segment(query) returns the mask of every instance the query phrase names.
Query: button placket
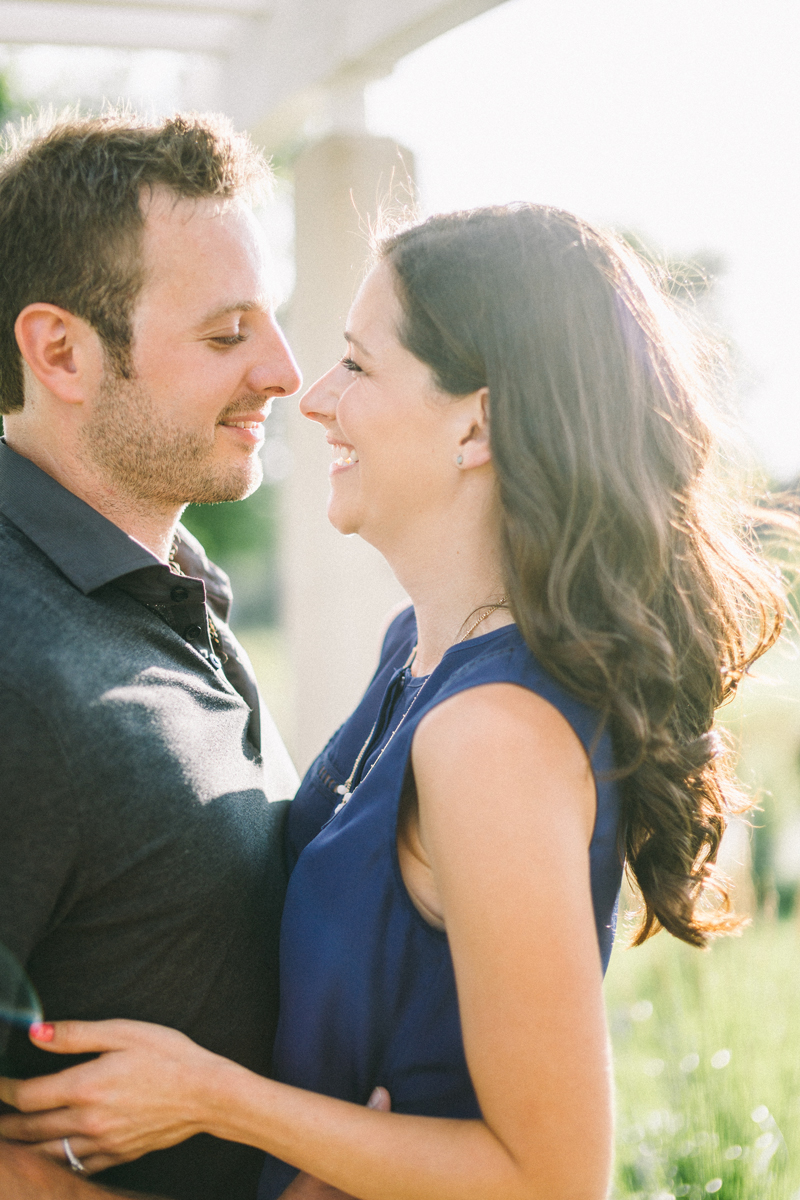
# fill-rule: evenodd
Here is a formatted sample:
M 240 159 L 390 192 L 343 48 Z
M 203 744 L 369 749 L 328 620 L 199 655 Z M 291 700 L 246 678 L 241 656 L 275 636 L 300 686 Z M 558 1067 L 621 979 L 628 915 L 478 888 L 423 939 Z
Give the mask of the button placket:
M 203 657 L 216 670 L 222 665 L 214 651 L 211 640 L 208 617 L 201 589 L 195 587 L 191 588 L 182 583 L 177 583 L 170 589 L 170 597 L 173 603 L 180 606 L 176 615 L 176 623 L 185 641 Z M 189 622 L 181 628 L 181 618 Z
M 141 586 L 129 586 L 125 590 L 155 613 L 217 672 L 222 666 L 222 656 L 217 655 L 211 631 L 211 618 L 206 606 L 206 590 L 202 580 L 183 575 L 173 566 L 167 567 L 160 565 L 138 573 L 133 580 Z

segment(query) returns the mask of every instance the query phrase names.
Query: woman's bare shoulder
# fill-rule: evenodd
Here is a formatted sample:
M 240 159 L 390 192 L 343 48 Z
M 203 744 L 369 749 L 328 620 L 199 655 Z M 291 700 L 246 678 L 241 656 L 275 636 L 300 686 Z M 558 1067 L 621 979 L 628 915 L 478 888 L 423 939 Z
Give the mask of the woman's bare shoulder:
M 423 717 L 415 733 L 411 758 L 421 800 L 427 807 L 462 806 L 467 795 L 473 811 L 482 812 L 500 803 L 509 815 L 514 804 L 548 811 L 557 796 L 560 809 L 569 804 L 590 839 L 596 812 L 596 794 L 592 769 L 585 748 L 567 718 L 546 698 L 523 686 L 506 682 L 482 684 L 446 698 Z
M 443 700 L 429 711 L 421 721 L 415 736 L 415 751 L 438 753 L 468 749 L 473 753 L 480 747 L 481 752 L 494 757 L 500 749 L 514 748 L 518 754 L 528 752 L 564 755 L 586 764 L 586 752 L 572 725 L 558 708 L 542 695 L 520 684 L 508 682 L 489 682 L 465 689 Z

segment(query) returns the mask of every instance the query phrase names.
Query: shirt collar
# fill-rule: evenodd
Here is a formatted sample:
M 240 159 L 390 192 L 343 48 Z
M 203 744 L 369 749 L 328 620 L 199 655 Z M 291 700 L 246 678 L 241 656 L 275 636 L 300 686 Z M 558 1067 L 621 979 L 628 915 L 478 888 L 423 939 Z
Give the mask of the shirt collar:
M 76 587 L 86 594 L 133 571 L 162 564 L 156 556 L 26 458 L 18 454 L 0 438 L 0 511 L 44 553 Z

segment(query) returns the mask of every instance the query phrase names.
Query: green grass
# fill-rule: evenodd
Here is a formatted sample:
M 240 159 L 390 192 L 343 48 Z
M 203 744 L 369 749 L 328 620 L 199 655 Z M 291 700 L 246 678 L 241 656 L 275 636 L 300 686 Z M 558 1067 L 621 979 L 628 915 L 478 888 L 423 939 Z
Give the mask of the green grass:
M 617 1159 L 613 1200 L 705 1199 L 709 1194 L 725 1200 L 800 1200 L 800 912 L 784 922 L 758 916 L 741 937 L 721 939 L 705 952 L 696 951 L 662 933 L 639 949 L 614 948 L 606 983 L 606 998 L 614 1052 L 617 1093 Z M 786 640 L 764 657 L 721 716 L 739 750 L 738 774 L 759 805 L 749 818 L 753 829 L 738 825 L 734 850 L 720 857 L 736 883 L 733 896 L 737 911 L 752 914 L 757 890 L 774 913 L 783 885 L 777 865 L 781 840 L 789 837 L 800 812 L 800 656 L 796 641 Z M 751 885 L 750 865 L 758 869 L 758 889 Z
M 758 923 L 739 938 L 722 939 L 704 953 L 679 943 L 662 933 L 639 949 L 615 948 L 606 982 L 606 999 L 614 1051 L 617 1094 L 617 1159 L 613 1197 L 647 1200 L 686 1196 L 693 1200 L 712 1194 L 730 1200 L 800 1200 L 800 1022 L 797 1018 L 800 989 L 800 936 L 795 922 Z

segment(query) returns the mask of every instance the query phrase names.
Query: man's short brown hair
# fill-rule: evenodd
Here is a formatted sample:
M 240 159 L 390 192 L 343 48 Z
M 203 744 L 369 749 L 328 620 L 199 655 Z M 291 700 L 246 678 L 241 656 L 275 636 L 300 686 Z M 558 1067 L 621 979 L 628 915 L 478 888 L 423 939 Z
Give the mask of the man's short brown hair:
M 0 413 L 17 412 L 24 404 L 22 363 L 14 332 L 16 317 L 29 303 L 50 302 L 87 321 L 99 334 L 113 369 L 125 377 L 131 376 L 131 316 L 144 279 L 140 252 L 145 217 L 141 205 L 142 190 L 164 185 L 181 198 L 230 197 L 243 194 L 253 199 L 266 185 L 270 169 L 246 136 L 235 134 L 225 118 L 205 115 L 176 115 L 156 125 L 123 110 L 109 110 L 99 117 L 83 118 L 70 113 L 12 136 L 0 165 Z

